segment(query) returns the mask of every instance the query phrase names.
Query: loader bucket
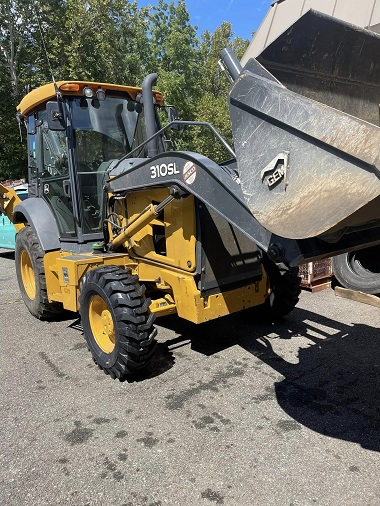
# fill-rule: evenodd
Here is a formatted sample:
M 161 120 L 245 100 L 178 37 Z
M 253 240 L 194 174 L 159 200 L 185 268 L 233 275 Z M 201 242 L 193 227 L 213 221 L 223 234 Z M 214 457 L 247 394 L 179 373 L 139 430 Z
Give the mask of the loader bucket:
M 319 238 L 336 243 L 344 234 L 380 226 L 380 129 L 379 125 L 380 81 L 380 36 L 314 11 L 309 11 L 260 54 L 260 60 L 267 68 L 250 59 L 230 91 L 230 111 L 240 180 L 245 200 L 251 212 L 262 225 L 276 235 L 293 239 Z

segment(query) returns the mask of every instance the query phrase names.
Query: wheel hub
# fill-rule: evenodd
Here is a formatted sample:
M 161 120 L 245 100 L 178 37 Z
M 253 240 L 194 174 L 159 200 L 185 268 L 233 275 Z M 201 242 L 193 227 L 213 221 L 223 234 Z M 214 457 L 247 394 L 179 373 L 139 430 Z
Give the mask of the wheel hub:
M 89 319 L 92 333 L 96 342 L 103 352 L 109 354 L 115 349 L 115 332 L 113 318 L 106 302 L 98 295 L 93 295 L 89 307 Z
M 27 251 L 23 250 L 20 257 L 20 269 L 23 285 L 26 293 L 30 300 L 34 300 L 36 296 L 36 289 L 35 276 L 32 263 L 29 255 Z

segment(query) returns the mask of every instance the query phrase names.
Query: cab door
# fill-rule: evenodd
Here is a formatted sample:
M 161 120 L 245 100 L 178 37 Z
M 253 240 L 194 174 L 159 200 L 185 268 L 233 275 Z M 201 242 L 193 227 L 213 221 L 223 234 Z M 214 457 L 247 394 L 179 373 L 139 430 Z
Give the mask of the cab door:
M 39 164 L 40 170 L 39 178 L 40 184 L 40 196 L 45 199 L 50 206 L 56 218 L 57 224 L 62 238 L 72 238 L 77 236 L 77 233 L 73 209 L 72 192 L 70 183 L 66 136 L 64 131 L 52 131 L 48 127 L 46 111 L 42 111 L 38 113 L 40 152 L 41 160 Z

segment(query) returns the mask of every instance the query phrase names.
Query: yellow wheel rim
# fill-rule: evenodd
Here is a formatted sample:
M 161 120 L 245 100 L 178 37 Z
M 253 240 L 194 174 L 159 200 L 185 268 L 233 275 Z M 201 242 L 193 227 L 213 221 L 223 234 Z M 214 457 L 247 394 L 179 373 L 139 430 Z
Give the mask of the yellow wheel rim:
M 20 269 L 23 285 L 26 293 L 30 300 L 34 300 L 36 296 L 36 288 L 35 275 L 30 257 L 27 251 L 23 250 L 21 254 L 20 261 Z
M 112 315 L 106 302 L 98 295 L 94 295 L 91 299 L 89 307 L 89 321 L 92 333 L 95 340 L 100 349 L 105 353 L 109 354 L 115 349 L 115 330 Z

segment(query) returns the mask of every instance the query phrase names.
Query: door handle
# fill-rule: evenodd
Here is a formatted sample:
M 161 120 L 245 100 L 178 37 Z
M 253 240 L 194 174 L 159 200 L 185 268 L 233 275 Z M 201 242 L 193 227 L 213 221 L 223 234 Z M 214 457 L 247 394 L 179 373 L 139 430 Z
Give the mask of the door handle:
M 67 197 L 71 197 L 71 189 L 70 180 L 64 180 L 63 183 L 63 187 L 64 195 Z

